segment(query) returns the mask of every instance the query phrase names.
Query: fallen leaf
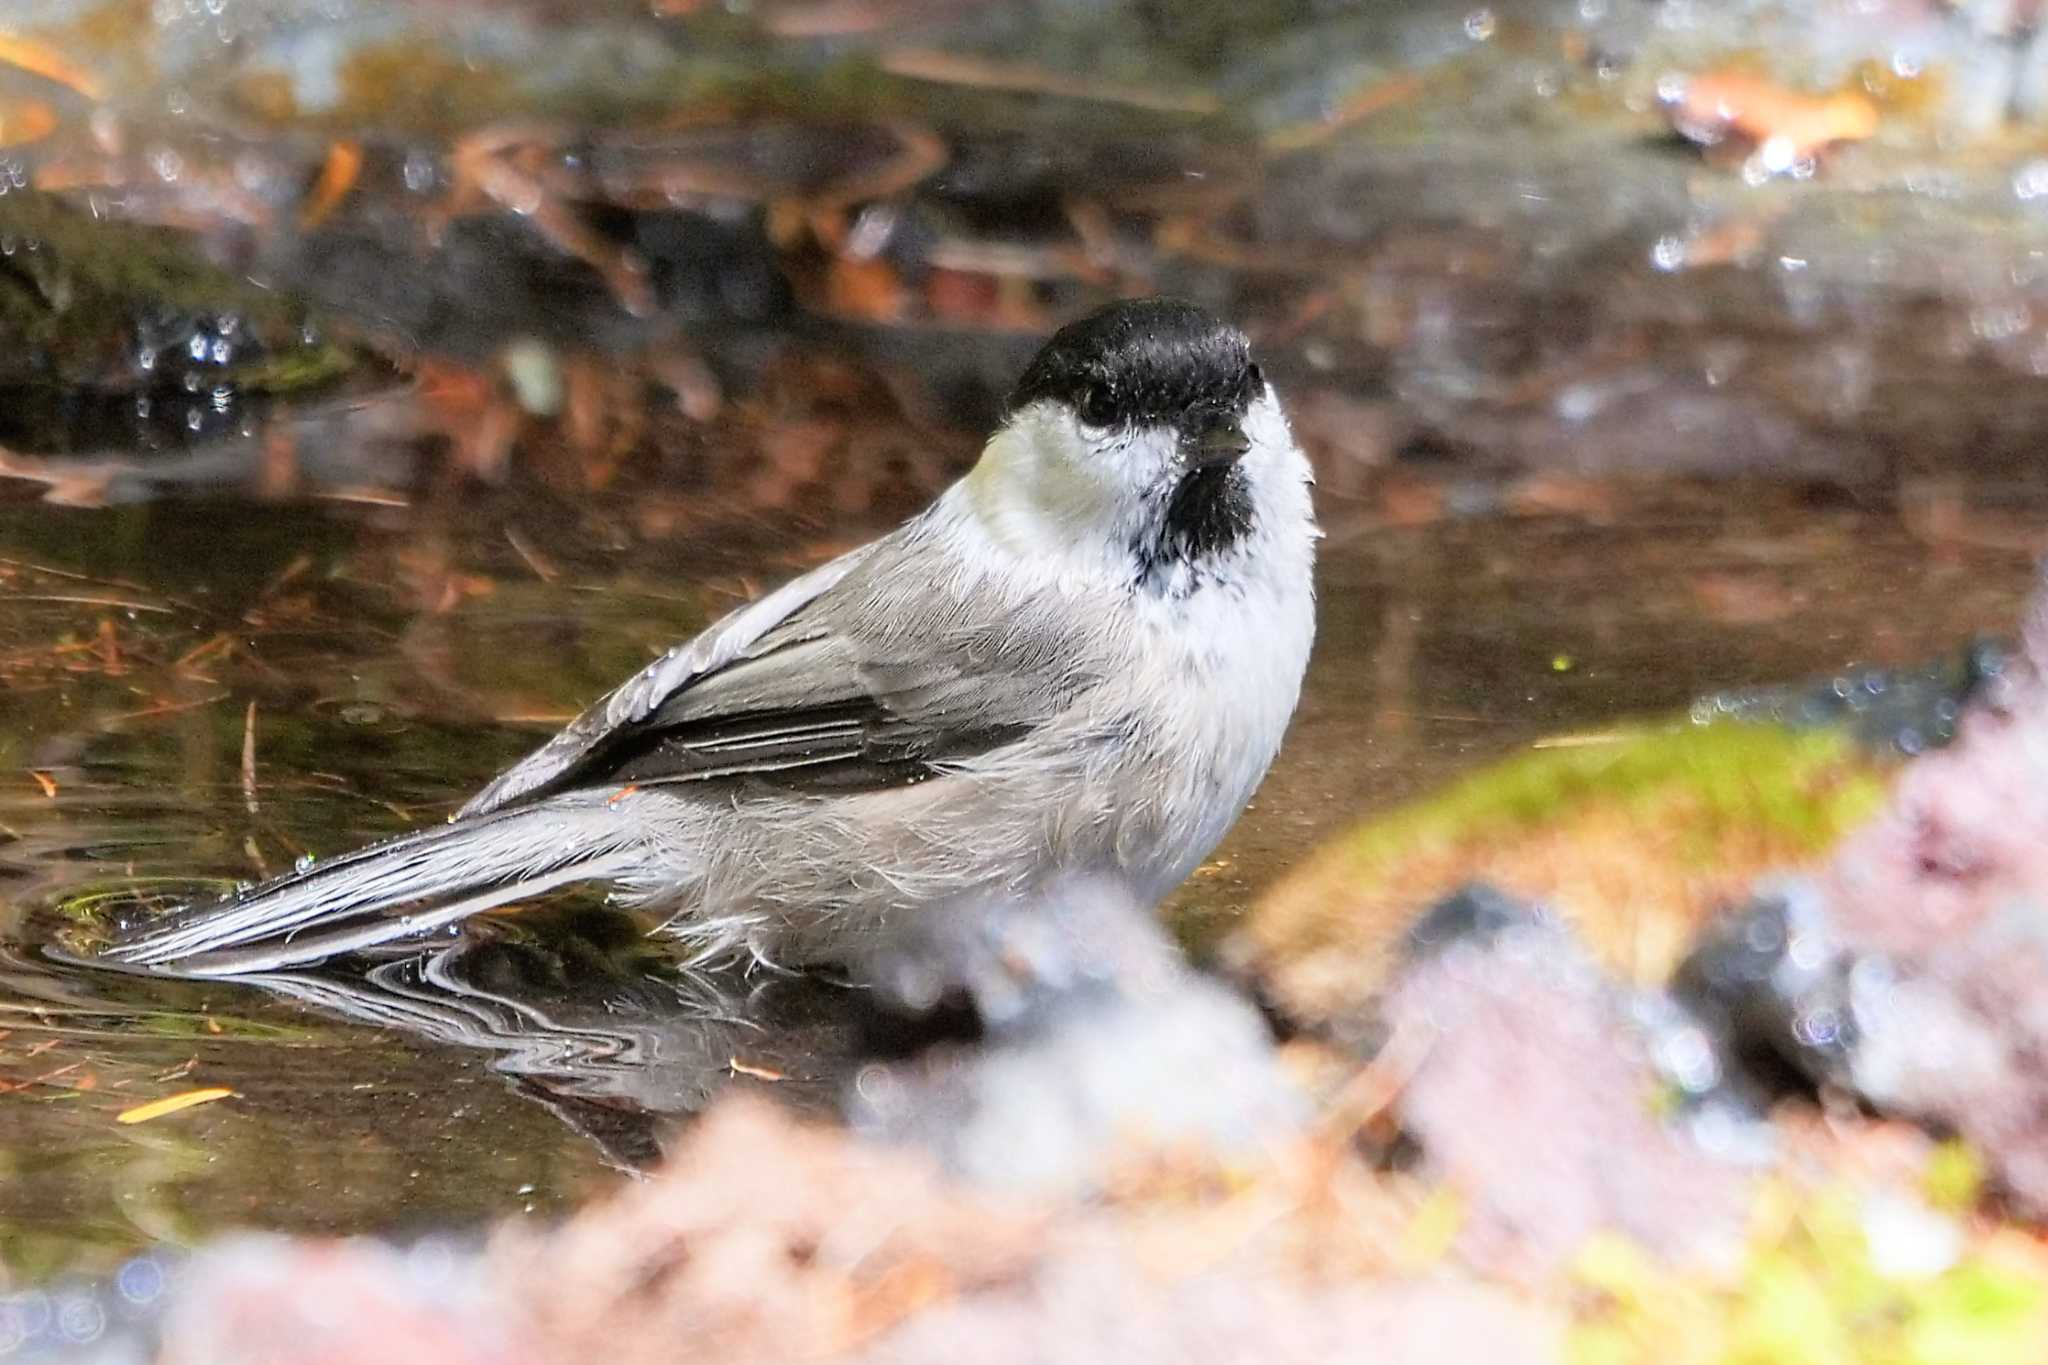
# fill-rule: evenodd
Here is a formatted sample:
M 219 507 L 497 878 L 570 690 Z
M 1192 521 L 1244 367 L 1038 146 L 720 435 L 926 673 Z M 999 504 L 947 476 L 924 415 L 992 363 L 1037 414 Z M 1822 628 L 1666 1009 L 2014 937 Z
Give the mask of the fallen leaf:
M 116 1115 L 116 1121 L 123 1124 L 137 1124 L 235 1095 L 232 1089 L 221 1087 L 207 1087 L 184 1092 L 129 1108 Z

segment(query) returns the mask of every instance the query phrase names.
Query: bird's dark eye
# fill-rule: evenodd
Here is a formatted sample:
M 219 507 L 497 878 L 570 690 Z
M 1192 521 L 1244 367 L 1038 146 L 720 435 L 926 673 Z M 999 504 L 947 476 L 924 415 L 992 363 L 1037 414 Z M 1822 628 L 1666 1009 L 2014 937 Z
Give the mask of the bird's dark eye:
M 1255 363 L 1248 365 L 1247 376 L 1250 392 L 1255 398 L 1264 394 L 1266 387 L 1266 382 L 1261 367 Z
M 1094 427 L 1106 427 L 1114 424 L 1118 417 L 1118 409 L 1113 392 L 1107 384 L 1098 383 L 1090 385 L 1082 395 L 1079 411 L 1084 422 Z

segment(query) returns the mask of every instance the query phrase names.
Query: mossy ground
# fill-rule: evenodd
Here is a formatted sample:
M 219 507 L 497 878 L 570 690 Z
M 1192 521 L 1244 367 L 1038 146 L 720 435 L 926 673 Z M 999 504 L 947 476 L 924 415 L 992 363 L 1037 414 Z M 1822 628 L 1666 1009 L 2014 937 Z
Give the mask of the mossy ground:
M 1844 1189 L 1801 1192 L 1781 1182 L 1765 1188 L 1752 1213 L 1752 1235 L 1746 1258 L 1733 1275 L 1716 1279 L 1673 1272 L 1622 1241 L 1598 1239 L 1583 1250 L 1571 1277 L 1580 1300 L 1564 1346 L 1568 1365 L 2000 1365 L 2039 1361 L 2048 1337 L 2048 1285 L 2038 1240 L 2008 1228 L 1977 1227 L 1953 1263 L 1927 1274 L 1886 1273 L 1877 1262 L 1855 1192 Z
M 1682 724 L 1593 736 L 1536 749 L 1472 775 L 1434 796 L 1364 824 L 1328 845 L 1264 897 L 1237 938 L 1236 953 L 1261 962 L 1281 1004 L 1310 1018 L 1354 1010 L 1378 989 L 1405 927 L 1434 900 L 1466 883 L 1482 879 L 1569 917 L 1606 966 L 1635 980 L 1658 980 L 1669 971 L 1704 918 L 1743 895 L 1759 874 L 1808 862 L 1877 809 L 1891 764 L 1840 735 L 1742 723 Z

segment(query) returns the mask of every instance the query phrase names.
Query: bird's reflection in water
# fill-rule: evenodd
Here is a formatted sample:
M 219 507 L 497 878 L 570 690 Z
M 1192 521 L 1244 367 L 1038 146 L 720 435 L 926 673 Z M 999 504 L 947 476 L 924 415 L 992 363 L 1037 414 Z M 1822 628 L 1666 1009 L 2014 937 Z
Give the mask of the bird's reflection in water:
M 896 1057 L 967 1028 L 962 1015 L 943 1010 L 916 1020 L 881 1009 L 870 992 L 816 976 L 686 968 L 664 958 L 619 917 L 591 912 L 506 934 L 475 937 L 398 957 L 349 959 L 312 969 L 254 974 L 233 980 L 353 1022 L 396 1031 L 431 1043 L 492 1053 L 491 1068 L 601 1149 L 608 1161 L 623 1168 L 644 1169 L 660 1157 L 664 1135 L 731 1085 L 761 1088 L 783 1103 L 820 1116 L 835 1115 L 859 1067 L 873 1059 Z

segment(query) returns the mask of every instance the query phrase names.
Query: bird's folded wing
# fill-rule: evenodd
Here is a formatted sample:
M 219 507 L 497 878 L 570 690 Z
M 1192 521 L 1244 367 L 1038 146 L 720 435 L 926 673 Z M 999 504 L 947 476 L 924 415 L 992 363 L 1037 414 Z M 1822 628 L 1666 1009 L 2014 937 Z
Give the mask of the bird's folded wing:
M 1088 679 L 1059 660 L 1058 641 L 1012 617 L 972 624 L 940 596 L 890 593 L 887 609 L 855 606 L 851 597 L 869 592 L 836 563 L 823 586 L 798 579 L 775 619 L 743 621 L 750 607 L 658 661 L 484 791 L 463 813 L 475 814 L 569 790 L 631 785 L 745 784 L 788 792 L 873 790 L 916 782 L 1026 735 L 1053 716 Z
M 868 545 L 819 567 L 721 619 L 689 641 L 674 647 L 578 717 L 541 747 L 488 784 L 459 811 L 457 819 L 483 814 L 519 801 L 544 788 L 557 789 L 561 775 L 583 763 L 598 746 L 623 729 L 637 724 L 663 701 L 692 682 L 723 667 L 768 632 L 845 579 L 875 547 Z

